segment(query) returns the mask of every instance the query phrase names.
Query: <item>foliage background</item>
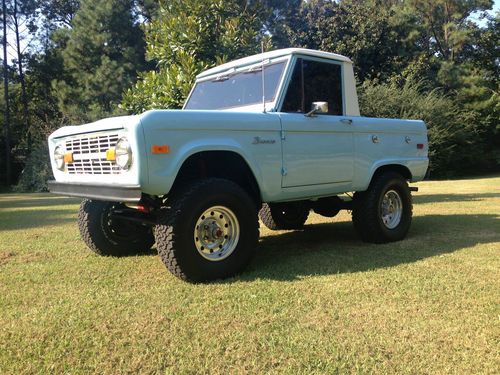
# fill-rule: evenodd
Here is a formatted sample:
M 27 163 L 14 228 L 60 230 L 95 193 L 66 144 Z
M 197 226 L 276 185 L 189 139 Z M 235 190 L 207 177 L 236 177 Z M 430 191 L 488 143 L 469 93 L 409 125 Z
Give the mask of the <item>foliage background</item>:
M 286 1 L 282 0 L 164 0 L 7 0 L 6 20 L 9 28 L 20 31 L 20 44 L 9 34 L 9 51 L 17 51 L 17 46 L 28 47 L 8 60 L 8 77 L 11 131 L 9 152 L 13 161 L 12 179 L 21 190 L 44 190 L 50 173 L 45 155 L 45 138 L 52 130 L 65 124 L 78 124 L 120 114 L 136 113 L 152 108 L 181 108 L 197 73 L 205 69 L 229 60 L 258 52 L 263 41 L 267 50 L 288 47 L 303 47 L 335 52 L 349 56 L 355 63 L 362 114 L 368 116 L 422 118 L 428 124 L 431 150 L 431 173 L 435 178 L 500 171 L 500 99 L 499 95 L 500 53 L 499 13 L 487 12 L 494 5 L 492 0 L 339 0 Z M 0 181 L 5 182 L 5 119 L 0 119 L 1 135 Z M 22 94 L 23 83 L 26 89 L 26 99 Z M 5 99 L 0 105 L 5 113 Z

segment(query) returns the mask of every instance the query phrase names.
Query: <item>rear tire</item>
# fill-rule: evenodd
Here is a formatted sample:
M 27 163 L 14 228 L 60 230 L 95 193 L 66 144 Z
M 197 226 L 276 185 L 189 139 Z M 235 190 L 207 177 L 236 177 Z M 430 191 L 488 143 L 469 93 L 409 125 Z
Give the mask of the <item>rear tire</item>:
M 272 230 L 287 230 L 302 229 L 308 217 L 311 208 L 304 202 L 290 202 L 288 203 L 264 203 L 259 213 L 260 218 L 266 227 Z
M 118 219 L 110 217 L 114 209 L 123 208 L 123 204 L 115 202 L 96 201 L 84 199 L 80 206 L 78 217 L 78 225 L 82 238 L 88 247 L 94 252 L 99 255 L 110 256 L 119 256 L 130 255 L 136 253 L 142 253 L 148 251 L 154 245 L 154 238 L 151 228 L 138 223 Z
M 192 282 L 201 282 L 224 278 L 237 274 L 246 267 L 253 257 L 258 241 L 259 234 L 257 214 L 254 203 L 249 195 L 239 186 L 232 181 L 216 178 L 194 182 L 170 194 L 159 218 L 159 223 L 154 230 L 159 256 L 169 271 L 181 279 Z
M 412 219 L 412 199 L 410 190 L 406 181 L 402 176 L 394 172 L 387 172 L 374 177 L 367 191 L 354 193 L 352 218 L 355 229 L 363 241 L 374 243 L 384 243 L 402 240 L 407 235 Z

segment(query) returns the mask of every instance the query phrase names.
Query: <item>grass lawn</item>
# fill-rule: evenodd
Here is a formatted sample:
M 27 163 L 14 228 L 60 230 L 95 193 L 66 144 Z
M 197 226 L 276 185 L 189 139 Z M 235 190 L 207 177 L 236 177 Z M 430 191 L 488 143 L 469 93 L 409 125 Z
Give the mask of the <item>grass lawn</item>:
M 414 373 L 498 374 L 500 365 L 500 177 L 479 179 L 419 183 L 420 191 L 414 194 L 414 221 L 406 241 L 384 245 L 364 244 L 356 238 L 347 212 L 331 220 L 311 214 L 304 231 L 271 232 L 261 226 L 261 240 L 256 258 L 247 271 L 238 277 L 206 285 L 190 285 L 171 276 L 155 253 L 122 258 L 100 257 L 91 253 L 80 239 L 76 224 L 77 200 L 41 194 L 0 194 L 0 374 L 40 373 L 170 373 L 175 374 L 294 373 Z

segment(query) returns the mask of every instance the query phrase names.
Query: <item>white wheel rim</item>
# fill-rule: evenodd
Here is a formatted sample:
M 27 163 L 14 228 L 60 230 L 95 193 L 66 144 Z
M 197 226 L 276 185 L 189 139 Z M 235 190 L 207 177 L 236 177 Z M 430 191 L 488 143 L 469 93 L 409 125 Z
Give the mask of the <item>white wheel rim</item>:
M 239 223 L 236 216 L 229 208 L 221 206 L 214 206 L 204 211 L 197 220 L 194 230 L 194 240 L 196 248 L 201 256 L 210 261 L 220 261 L 230 256 L 237 246 L 240 234 L 240 230 Z
M 400 224 L 402 216 L 403 209 L 403 205 L 402 200 L 398 192 L 394 190 L 388 190 L 385 194 L 382 200 L 381 205 L 381 218 L 382 222 L 386 228 L 390 229 L 394 229 Z

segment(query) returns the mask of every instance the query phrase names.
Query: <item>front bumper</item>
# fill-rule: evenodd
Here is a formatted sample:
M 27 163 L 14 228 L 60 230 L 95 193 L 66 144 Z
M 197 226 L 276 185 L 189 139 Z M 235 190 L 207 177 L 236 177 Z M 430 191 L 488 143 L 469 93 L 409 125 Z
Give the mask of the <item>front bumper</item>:
M 75 183 L 59 182 L 52 180 L 48 182 L 49 191 L 52 193 L 61 195 L 86 198 L 98 200 L 121 202 L 138 202 L 141 200 L 142 192 L 139 185 L 121 185 L 99 184 Z

